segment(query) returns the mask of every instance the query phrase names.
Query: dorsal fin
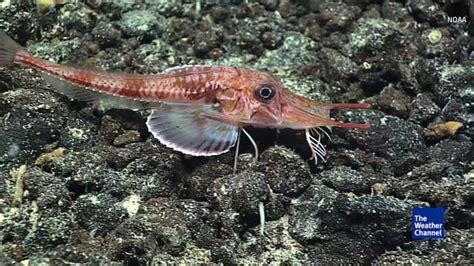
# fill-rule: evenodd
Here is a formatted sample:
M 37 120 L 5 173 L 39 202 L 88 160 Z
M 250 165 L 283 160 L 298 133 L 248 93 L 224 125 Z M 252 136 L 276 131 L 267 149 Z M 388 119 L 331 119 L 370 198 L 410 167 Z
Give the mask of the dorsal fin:
M 184 65 L 182 66 L 177 66 L 166 69 L 163 73 L 179 75 L 205 74 L 208 74 L 213 72 L 218 73 L 226 72 L 229 73 L 236 73 L 236 71 L 234 67 L 226 66 L 219 66 L 197 65 Z

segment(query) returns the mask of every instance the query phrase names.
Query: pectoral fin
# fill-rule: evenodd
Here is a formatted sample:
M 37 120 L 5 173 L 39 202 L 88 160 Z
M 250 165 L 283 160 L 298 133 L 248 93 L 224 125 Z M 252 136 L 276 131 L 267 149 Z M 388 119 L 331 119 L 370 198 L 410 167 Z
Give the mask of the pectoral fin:
M 221 154 L 226 152 L 235 145 L 238 135 L 238 125 L 225 122 L 216 118 L 218 115 L 216 111 L 212 110 L 212 106 L 208 105 L 172 104 L 167 104 L 163 103 L 157 108 L 153 110 L 147 121 L 148 128 L 155 138 L 168 147 L 186 154 L 197 156 L 208 156 Z

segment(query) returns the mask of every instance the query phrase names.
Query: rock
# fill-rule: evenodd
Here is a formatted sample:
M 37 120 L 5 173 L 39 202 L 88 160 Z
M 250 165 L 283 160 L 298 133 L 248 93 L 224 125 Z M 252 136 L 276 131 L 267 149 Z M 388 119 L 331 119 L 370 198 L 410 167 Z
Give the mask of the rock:
M 101 156 L 95 152 L 85 151 L 73 152 L 67 152 L 67 153 L 57 160 L 50 161 L 43 166 L 43 168 L 53 175 L 66 177 L 70 177 L 72 179 L 69 181 L 83 181 L 88 180 L 87 183 L 94 182 L 90 180 L 95 178 L 93 172 L 100 176 L 101 172 L 96 168 L 101 168 L 103 172 L 108 170 L 106 160 Z M 96 184 L 93 186 L 96 187 Z
M 401 243 L 406 241 L 407 235 L 411 228 L 411 223 L 410 218 L 413 207 L 425 207 L 428 205 L 422 202 L 401 200 L 390 196 L 386 197 L 363 195 L 359 197 L 353 198 L 349 196 L 339 197 L 336 203 L 338 210 L 346 215 L 348 220 L 356 222 L 363 218 L 363 224 L 348 227 L 350 231 L 360 235 L 362 239 L 365 235 L 372 244 L 379 242 L 395 247 Z M 383 228 L 383 230 L 377 231 L 374 228 Z
M 340 51 L 348 41 L 348 36 L 340 32 L 336 31 L 336 32 L 331 33 L 331 35 L 321 39 L 321 41 L 325 47 L 330 48 L 335 50 Z
M 424 123 L 428 122 L 441 110 L 436 103 L 432 101 L 432 100 L 428 95 L 420 93 L 416 95 L 416 96 L 413 100 L 410 105 L 411 112 L 410 113 L 409 120 L 418 123 Z
M 95 151 L 102 156 L 105 160 L 107 165 L 111 168 L 115 170 L 122 170 L 128 166 L 129 164 L 137 159 L 144 161 L 152 159 L 156 156 L 163 158 L 163 163 L 165 166 L 167 161 L 179 161 L 179 156 L 167 148 L 158 143 L 158 141 L 149 141 L 147 142 L 143 142 L 133 143 L 129 144 L 124 147 L 120 148 L 116 148 L 107 146 L 98 146 Z M 145 164 L 146 169 L 149 173 L 153 173 L 157 170 Z
M 325 28 L 329 31 L 342 30 L 346 28 L 359 16 L 361 12 L 360 8 L 354 5 L 348 5 L 343 2 L 342 3 L 322 2 L 320 6 L 320 16 L 321 20 L 325 22 Z
M 230 15 L 230 14 L 229 10 L 225 8 L 220 6 L 217 6 L 213 8 L 212 7 L 211 14 L 212 17 L 216 23 L 219 23 L 226 20 Z
M 0 264 L 5 265 L 12 265 L 16 263 L 16 261 L 12 258 L 8 257 L 6 253 L 2 252 L 0 254 Z
M 430 179 L 435 181 L 439 181 L 442 177 L 444 175 L 446 175 L 446 170 L 449 166 L 449 164 L 444 162 L 432 162 L 418 167 L 416 167 L 405 176 L 411 180 L 417 181 Z
M 345 137 L 351 142 L 361 144 L 367 149 L 390 161 L 395 174 L 400 174 L 408 172 L 413 167 L 422 164 L 426 159 L 426 146 L 422 137 L 422 127 L 397 117 L 387 116 L 377 111 L 365 111 L 363 112 L 346 112 L 346 115 L 350 114 L 360 119 L 355 121 L 363 121 L 371 123 L 372 127 L 369 131 L 365 132 L 358 130 L 353 130 L 345 131 Z
M 326 185 L 338 191 L 343 192 L 368 193 L 370 190 L 368 183 L 365 177 L 360 173 L 348 167 L 344 166 L 340 166 L 322 172 L 316 177 L 320 180 Z
M 433 91 L 435 95 L 439 98 L 441 102 L 447 102 L 448 99 L 451 99 L 459 101 L 464 104 L 468 105 L 472 105 L 474 101 L 474 91 L 472 85 L 474 82 L 474 68 L 460 64 L 445 64 L 440 66 L 438 72 L 439 83 L 433 87 Z
M 91 148 L 95 144 L 96 140 L 97 125 L 90 121 L 86 120 L 79 116 L 70 115 L 64 126 L 58 141 L 59 146 L 71 151 L 79 151 Z
M 259 0 L 259 3 L 264 6 L 267 10 L 272 11 L 276 10 L 278 8 L 280 1 L 278 0 Z
M 472 121 L 472 118 L 469 118 L 469 115 L 466 116 L 466 107 L 464 106 L 459 102 L 455 100 L 451 99 L 444 106 L 438 116 L 434 119 L 433 123 L 442 123 L 448 121 L 456 121 L 467 124 L 471 121 Z
M 125 178 L 123 178 L 128 191 L 132 190 L 146 199 L 171 195 L 173 191 L 181 189 L 181 187 L 177 187 L 175 183 L 180 173 L 182 167 L 180 157 L 175 154 L 165 153 L 160 153 L 155 150 L 154 153 L 143 154 L 127 165 L 127 167 L 122 171 L 128 176 L 135 176 L 135 180 L 131 182 Z M 124 188 L 116 187 L 120 190 Z M 112 179 L 108 182 L 114 182 Z
M 392 176 L 393 174 L 390 170 L 389 164 L 386 160 L 368 152 L 360 149 L 353 150 L 346 148 L 342 149 L 334 150 L 328 150 L 328 156 L 327 167 L 331 168 L 339 166 L 347 166 L 353 169 L 364 171 L 364 172 L 373 167 L 375 169 L 384 177 L 384 179 L 388 176 Z M 339 136 L 336 136 L 332 139 L 334 139 Z
M 303 246 L 293 239 L 288 232 L 289 226 L 287 217 L 277 221 L 271 222 L 266 222 L 265 231 L 266 238 L 262 238 L 255 232 L 248 232 L 243 234 L 244 239 L 242 245 L 234 247 L 234 250 L 238 253 L 244 254 L 249 253 L 255 254 L 255 256 L 250 256 L 234 257 L 233 262 L 246 265 L 263 264 L 267 261 L 271 260 L 280 263 L 288 262 L 289 263 L 310 263 L 309 259 L 305 254 Z
M 267 31 L 268 32 L 264 32 L 261 36 L 261 40 L 263 44 L 264 47 L 268 49 L 275 49 L 279 47 L 282 43 L 282 39 L 283 39 L 280 33 L 279 32 L 275 32 Z
M 467 162 L 467 155 L 472 152 L 473 143 L 467 139 L 463 139 L 455 140 L 445 140 L 440 142 L 433 146 L 429 147 L 428 151 L 428 155 L 431 160 L 438 162 L 453 162 L 451 163 Z
M 176 51 L 168 44 L 160 39 L 156 39 L 149 43 L 145 44 L 133 49 L 126 57 L 126 61 L 128 66 L 139 69 L 140 72 L 145 73 L 151 73 L 160 72 L 169 67 L 169 64 L 173 64 L 176 59 Z M 129 39 L 127 40 L 133 42 L 134 39 Z M 132 44 L 133 46 L 136 44 Z
M 262 55 L 257 60 L 252 66 L 257 69 L 261 68 L 266 69 L 275 73 L 289 73 L 289 71 L 294 71 L 294 69 L 301 69 L 317 61 L 317 54 L 314 50 L 315 43 L 308 37 L 298 32 L 286 32 L 281 46 L 274 50 L 268 50 Z M 248 32 L 249 36 L 256 34 L 254 29 L 254 32 Z M 258 47 L 253 48 L 258 51 L 263 51 Z M 291 79 L 291 74 L 286 77 Z M 272 27 L 278 27 L 277 25 Z M 258 41 L 259 45 L 260 41 Z
M 9 1 L 7 6 L 0 6 L 0 19 L 2 22 L 2 30 L 6 32 L 8 36 L 19 42 L 20 44 L 24 45 L 28 40 L 36 38 L 40 31 L 40 22 L 39 18 L 41 14 L 37 12 L 31 12 L 35 7 L 35 2 L 28 2 L 24 1 L 18 2 Z
M 384 19 L 398 20 L 400 21 L 408 18 L 409 12 L 407 8 L 401 3 L 392 1 L 386 1 L 382 3 L 381 10 L 382 15 Z
M 415 0 L 410 2 L 409 1 L 408 9 L 410 13 L 414 15 L 417 19 L 421 21 L 425 21 L 438 24 L 446 24 L 447 21 L 445 21 L 446 14 L 441 10 L 440 4 L 435 3 L 431 0 Z
M 71 55 L 79 48 L 81 44 L 81 40 L 79 38 L 75 38 L 70 40 L 60 41 L 54 40 L 56 41 L 39 42 L 32 45 L 27 48 L 33 55 L 41 57 L 42 59 L 49 60 L 56 62 L 64 61 L 70 59 Z
M 64 209 L 68 208 L 71 204 L 72 199 L 66 186 L 64 182 L 52 174 L 46 173 L 37 168 L 32 168 L 28 170 L 27 174 L 24 179 L 24 189 L 28 191 L 26 198 L 29 200 L 37 202 L 37 206 L 42 209 L 51 208 L 55 208 Z
M 142 4 L 146 4 L 144 9 L 152 10 L 159 13 L 167 18 L 174 17 L 183 17 L 184 13 L 186 9 L 184 4 L 180 2 L 175 2 L 163 0 L 149 0 Z M 134 3 L 132 0 L 132 4 Z M 204 4 L 205 6 L 205 3 L 201 3 Z
M 436 241 L 431 245 L 414 245 L 408 250 L 401 250 L 387 251 L 374 261 L 375 264 L 393 264 L 416 263 L 437 263 L 441 262 L 452 263 L 456 263 L 462 261 L 468 262 L 471 258 L 470 248 L 472 245 L 472 241 L 470 241 L 470 235 L 474 234 L 474 230 L 470 229 L 461 230 L 455 229 L 448 229 L 446 233 L 446 237 L 445 241 Z
M 187 196 L 197 200 L 205 198 L 206 193 L 208 188 L 212 183 L 216 179 L 232 174 L 232 164 L 230 164 L 218 160 L 209 162 L 199 166 L 187 177 L 186 176 L 184 181 L 186 185 L 187 192 Z
M 256 170 L 265 173 L 265 179 L 272 190 L 277 193 L 282 193 L 286 195 L 295 195 L 299 193 L 309 185 L 312 179 L 311 174 L 307 165 L 301 158 L 300 156 L 289 150 L 281 146 L 275 146 L 266 150 L 260 157 L 259 165 Z
M 327 48 L 323 48 L 320 53 L 322 67 L 321 71 L 321 75 L 328 81 L 335 79 L 335 80 L 346 79 L 353 77 L 356 73 L 358 69 L 357 65 L 350 59 L 336 51 L 337 50 Z
M 404 92 L 391 86 L 388 86 L 383 89 L 377 99 L 377 104 L 384 110 L 394 114 L 398 116 L 406 118 L 409 115 L 410 99 Z
M 223 40 L 222 34 L 217 30 L 209 30 L 205 32 L 198 32 L 195 36 L 195 40 L 196 46 L 195 44 L 194 50 L 196 54 L 196 56 L 201 57 L 207 57 L 209 52 L 213 49 L 216 48 L 220 48 L 222 40 Z
M 349 35 L 349 41 L 345 46 L 343 50 L 346 55 L 352 57 L 364 52 L 375 53 L 382 51 L 386 48 L 391 45 L 394 39 L 399 39 L 404 32 L 397 23 L 387 19 L 373 18 L 369 19 L 362 19 L 358 21 L 354 31 Z
M 132 37 L 141 37 L 143 41 L 150 41 L 154 39 L 162 33 L 161 27 L 164 26 L 160 23 L 161 19 L 160 16 L 153 12 L 149 10 L 133 10 L 123 14 L 119 24 L 123 33 L 127 36 Z
M 404 89 L 407 93 L 414 95 L 419 95 L 422 91 L 420 83 L 419 74 L 423 71 L 427 70 L 420 64 L 420 60 L 413 59 L 413 64 L 399 64 L 400 80 L 400 87 Z
M 466 185 L 466 181 L 462 174 L 466 171 L 459 165 L 454 165 L 450 162 L 438 161 L 434 161 L 415 168 L 404 176 L 398 179 L 393 185 L 393 193 L 398 197 L 402 198 L 406 197 L 411 198 L 415 198 L 426 202 L 430 202 L 433 206 L 442 206 L 448 209 L 445 216 L 446 223 L 454 225 L 458 228 L 470 228 L 469 224 L 474 222 L 474 216 L 472 212 L 469 208 L 469 202 L 472 197 L 472 187 Z
M 72 207 L 72 210 L 79 225 L 93 235 L 103 235 L 112 230 L 126 218 L 127 214 L 125 210 L 117 200 L 109 195 L 105 194 L 95 195 L 90 194 L 80 196 Z
M 37 213 L 33 214 L 37 220 L 37 228 L 25 238 L 26 250 L 30 252 L 35 252 L 46 249 L 51 249 L 67 243 L 71 240 L 71 233 L 73 229 L 74 223 L 72 216 L 70 214 L 51 209 L 45 209 L 40 215 Z
M 116 138 L 123 134 L 123 128 L 119 121 L 116 120 L 109 116 L 103 116 L 102 119 L 99 131 L 99 134 L 102 140 L 107 143 L 113 143 Z
M 270 221 L 277 220 L 283 217 L 287 214 L 292 198 L 289 197 L 282 194 L 276 193 L 272 193 L 269 198 L 268 202 L 264 205 L 266 221 Z
M 339 193 L 325 186 L 320 186 L 314 185 L 309 187 L 299 199 L 290 205 L 289 214 L 289 220 L 290 228 L 289 232 L 291 236 L 301 243 L 307 243 L 313 241 L 330 239 L 330 234 L 326 229 L 324 222 L 333 219 L 331 224 L 337 224 L 343 222 L 337 217 L 333 217 L 332 213 L 334 210 L 334 204 L 338 194 Z
M 19 85 L 19 81 L 14 78 L 16 76 L 15 73 L 11 73 L 3 72 L 1 73 L 0 74 L 0 93 L 2 93 L 11 90 Z M 7 110 L 11 108 L 11 103 L 10 103 L 4 99 L 0 99 L 0 115 L 3 115 L 2 116 L 6 114 Z
M 65 185 L 70 192 L 71 196 L 75 199 L 79 197 L 90 193 L 102 191 L 110 182 L 116 186 L 124 185 L 119 181 L 124 178 L 121 174 L 107 167 L 107 164 L 105 158 L 93 152 L 72 152 L 67 154 L 59 160 L 52 161 L 50 165 L 44 166 L 51 172 L 58 176 L 62 176 L 65 180 Z M 126 197 L 128 195 L 123 193 L 122 197 Z M 112 193 L 115 191 L 112 190 L 107 193 Z
M 94 29 L 93 28 L 92 34 L 99 44 L 102 49 L 104 49 L 112 47 L 118 47 L 121 43 L 121 31 L 115 28 L 112 24 L 108 23 L 98 23 Z
M 62 130 L 62 125 L 66 122 L 66 117 L 69 111 L 64 105 L 56 100 L 48 101 L 45 99 L 51 99 L 51 94 L 44 91 L 34 91 L 19 89 L 2 93 L 2 98 L 8 102 L 15 103 L 14 105 L 10 105 L 8 118 L 0 129 L 0 158 L 0 162 L 25 162 L 34 160 L 38 151 L 42 151 L 46 145 L 51 144 L 58 140 Z
M 202 222 L 208 214 L 206 210 L 207 205 L 193 201 L 187 200 L 178 200 L 174 201 L 161 198 L 156 198 L 142 204 L 139 211 L 136 215 L 120 224 L 107 238 L 111 248 L 113 257 L 122 261 L 135 262 L 144 262 L 152 260 L 152 254 L 163 253 L 175 256 L 184 255 L 187 249 L 192 248 L 193 244 L 192 235 L 192 230 L 193 226 L 204 223 Z
M 51 162 L 45 166 L 48 171 L 58 176 L 67 177 L 66 186 L 73 196 L 75 198 L 88 193 L 105 191 L 118 199 L 123 199 L 131 194 L 135 194 L 146 199 L 159 196 L 169 196 L 176 190 L 181 189 L 174 184 L 181 168 L 181 158 L 175 154 L 170 153 L 164 148 L 155 146 L 150 143 L 134 143 L 121 148 L 115 148 L 111 147 L 107 148 L 99 146 L 94 148 L 90 151 L 70 152 L 60 159 Z
M 258 36 L 261 34 L 256 35 L 258 34 L 250 28 L 241 32 L 239 35 L 237 42 L 237 44 L 241 49 L 246 50 L 253 54 L 257 55 L 261 55 L 263 52 L 263 48 Z
M 67 0 L 60 0 L 56 1 L 52 0 L 44 0 L 42 1 L 38 1 L 37 4 L 37 8 L 39 12 L 44 13 L 55 9 L 55 8 L 67 3 Z
M 80 2 L 70 2 L 65 5 L 59 9 L 58 16 L 58 23 L 64 27 L 69 30 L 74 30 L 78 32 L 90 32 L 93 26 L 93 22 L 90 10 L 88 8 L 86 5 Z
M 311 99 L 323 102 L 327 102 L 331 99 L 328 94 L 331 86 L 320 79 L 314 80 L 307 78 L 300 78 L 298 79 L 294 77 L 285 78 L 280 80 L 285 87 L 290 89 L 294 93 L 305 95 Z
M 223 210 L 232 209 L 245 216 L 258 216 L 258 203 L 267 201 L 270 193 L 269 189 L 265 181 L 265 177 L 262 173 L 256 172 L 244 171 L 234 175 L 230 175 L 214 180 L 210 187 L 208 189 L 206 197 L 216 209 Z
M 441 57 L 447 59 L 451 61 L 459 54 L 457 50 L 458 48 L 458 42 L 462 41 L 462 39 L 457 40 L 453 38 L 449 31 L 445 28 L 436 28 L 434 29 L 428 29 L 422 33 L 422 39 L 425 45 L 425 52 L 427 55 L 427 57 Z
M 337 258 L 342 261 L 349 261 L 348 257 L 339 254 L 337 250 L 343 249 L 345 254 L 350 253 L 357 254 L 357 262 L 369 261 L 374 258 L 369 254 L 362 252 L 361 246 L 365 249 L 375 248 L 382 243 L 395 246 L 406 241 L 406 236 L 410 229 L 410 220 L 412 207 L 426 205 L 422 203 L 402 200 L 391 197 L 343 195 L 318 183 L 309 187 L 307 191 L 291 205 L 289 215 L 290 235 L 303 244 L 311 247 L 310 257 L 324 260 L 331 260 Z M 350 241 L 350 245 L 342 245 L 353 233 L 360 236 L 357 241 Z M 383 230 L 375 230 L 375 228 L 383 228 Z M 383 233 L 390 232 L 390 234 Z
M 141 138 L 140 132 L 139 132 L 135 130 L 129 130 L 118 136 L 114 139 L 113 144 L 115 146 L 123 146 L 132 143 L 138 142 L 142 139 Z
M 132 10 L 135 3 L 134 1 L 124 0 L 126 1 L 100 1 L 99 3 L 99 7 L 104 13 L 109 14 L 115 15 L 116 14 L 125 13 L 130 10 Z

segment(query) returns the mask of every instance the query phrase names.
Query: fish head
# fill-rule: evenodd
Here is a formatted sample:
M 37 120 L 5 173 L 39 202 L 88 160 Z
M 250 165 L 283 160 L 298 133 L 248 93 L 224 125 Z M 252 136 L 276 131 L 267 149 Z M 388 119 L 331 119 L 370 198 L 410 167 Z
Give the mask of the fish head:
M 245 76 L 237 85 L 233 86 L 235 89 L 228 91 L 228 100 L 233 99 L 228 102 L 224 112 L 235 121 L 239 123 L 259 127 L 302 129 L 307 129 L 324 126 L 334 127 L 357 128 L 367 129 L 371 125 L 365 124 L 342 123 L 335 121 L 330 118 L 330 111 L 333 109 L 365 109 L 370 108 L 370 104 L 366 103 L 343 103 L 339 104 L 327 103 L 323 103 L 303 97 L 292 92 L 283 86 L 276 77 L 269 73 L 265 72 L 254 72 L 246 74 Z

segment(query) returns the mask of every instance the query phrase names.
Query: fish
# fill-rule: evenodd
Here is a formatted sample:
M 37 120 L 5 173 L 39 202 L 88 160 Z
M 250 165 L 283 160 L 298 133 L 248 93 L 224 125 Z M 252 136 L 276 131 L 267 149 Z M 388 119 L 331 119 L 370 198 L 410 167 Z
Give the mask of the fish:
M 234 166 L 234 171 L 237 165 L 237 158 L 241 132 L 249 138 L 254 147 L 255 153 L 254 159 L 258 159 L 258 148 L 256 143 L 244 127 L 250 126 L 281 129 L 286 128 L 305 131 L 306 140 L 316 163 L 319 158 L 325 160 L 326 150 L 320 141 L 323 134 L 329 137 L 327 128 L 336 127 L 355 129 L 370 129 L 370 124 L 345 123 L 333 120 L 330 116 L 330 111 L 336 109 L 370 109 L 370 103 L 322 103 L 294 93 L 284 87 L 277 77 L 268 72 L 230 66 L 186 65 L 168 69 L 161 73 L 145 75 L 126 73 L 115 73 L 79 67 L 68 66 L 45 60 L 34 56 L 4 33 L 0 31 L 0 67 L 15 65 L 32 68 L 42 73 L 55 84 L 54 90 L 75 100 L 91 102 L 95 104 L 110 104 L 115 108 L 151 109 L 151 114 L 147 117 L 146 125 L 153 136 L 166 146 L 182 153 L 195 156 L 210 156 L 224 154 L 237 145 Z

